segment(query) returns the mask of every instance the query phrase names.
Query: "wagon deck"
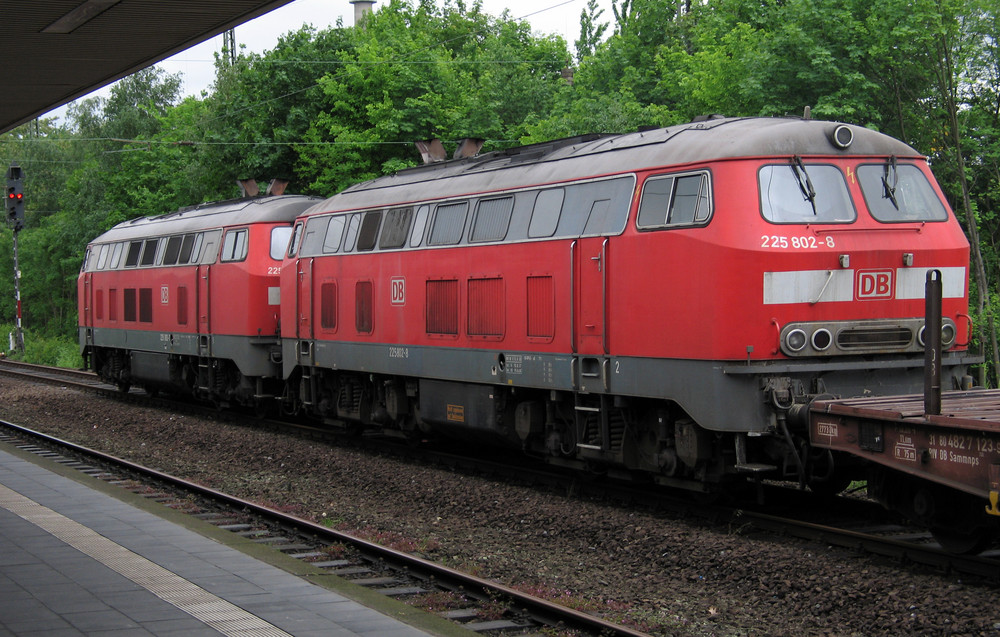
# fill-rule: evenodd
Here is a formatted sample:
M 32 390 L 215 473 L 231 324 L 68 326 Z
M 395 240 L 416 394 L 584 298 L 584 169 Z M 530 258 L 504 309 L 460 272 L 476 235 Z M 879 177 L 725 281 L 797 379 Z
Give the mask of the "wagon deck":
M 1000 515 L 997 503 L 1000 490 L 1000 389 L 942 392 L 940 414 L 927 413 L 924 395 L 914 395 L 815 401 L 810 410 L 809 429 L 812 444 L 818 447 L 845 452 L 885 466 L 969 493 L 989 500 L 988 513 Z

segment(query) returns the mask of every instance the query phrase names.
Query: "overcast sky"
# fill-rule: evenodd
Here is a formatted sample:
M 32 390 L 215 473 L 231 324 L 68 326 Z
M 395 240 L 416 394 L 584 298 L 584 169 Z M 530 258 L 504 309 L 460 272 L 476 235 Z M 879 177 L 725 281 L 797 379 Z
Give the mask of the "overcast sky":
M 284 6 L 236 28 L 235 37 L 238 46 L 245 45 L 247 50 L 259 53 L 274 48 L 280 36 L 309 24 L 319 29 L 335 25 L 339 17 L 347 27 L 354 24 L 354 6 L 347 0 L 295 0 Z M 483 11 L 498 17 L 506 7 L 514 19 L 522 18 L 529 22 L 536 33 L 561 35 L 566 41 L 570 52 L 575 52 L 573 43 L 579 36 L 580 13 L 586 8 L 587 0 L 483 0 Z M 207 89 L 214 79 L 214 53 L 222 50 L 222 35 L 161 62 L 160 67 L 170 73 L 181 73 L 184 80 L 184 92 L 188 95 L 199 95 L 201 91 Z M 600 21 L 609 23 L 613 21 L 611 0 L 599 0 L 599 6 L 605 10 Z M 373 5 L 376 11 L 388 1 L 383 0 Z M 437 0 L 440 6 L 444 0 Z

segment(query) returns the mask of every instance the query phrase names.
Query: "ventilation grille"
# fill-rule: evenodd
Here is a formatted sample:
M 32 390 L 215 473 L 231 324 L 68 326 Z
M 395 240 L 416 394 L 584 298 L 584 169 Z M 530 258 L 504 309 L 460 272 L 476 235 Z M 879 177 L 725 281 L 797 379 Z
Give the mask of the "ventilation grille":
M 862 350 L 892 348 L 906 348 L 913 340 L 913 332 L 906 327 L 894 326 L 879 327 L 869 326 L 851 328 L 840 331 L 837 336 L 837 345 L 843 350 Z

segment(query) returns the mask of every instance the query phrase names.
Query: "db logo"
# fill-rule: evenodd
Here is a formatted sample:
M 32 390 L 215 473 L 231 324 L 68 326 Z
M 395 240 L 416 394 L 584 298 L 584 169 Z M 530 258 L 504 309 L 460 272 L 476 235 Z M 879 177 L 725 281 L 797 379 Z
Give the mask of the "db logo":
M 390 285 L 391 289 L 390 293 L 391 305 L 405 305 L 405 279 L 401 277 L 395 277 L 390 280 Z
M 894 272 L 891 270 L 859 270 L 856 276 L 856 299 L 885 299 L 892 298 L 894 290 L 893 281 Z

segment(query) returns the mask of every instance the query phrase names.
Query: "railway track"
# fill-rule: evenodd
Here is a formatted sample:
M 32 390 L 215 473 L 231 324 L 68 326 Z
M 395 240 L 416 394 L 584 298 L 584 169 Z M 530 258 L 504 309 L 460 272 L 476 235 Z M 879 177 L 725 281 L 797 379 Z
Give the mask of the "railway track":
M 769 488 L 765 501 L 782 502 L 780 506 L 757 506 L 747 502 L 737 506 L 696 503 L 658 489 L 647 489 L 642 486 L 601 481 L 587 482 L 546 468 L 528 469 L 518 465 L 518 479 L 557 485 L 566 491 L 618 502 L 633 502 L 686 515 L 695 514 L 750 532 L 758 531 L 842 547 L 908 564 L 914 564 L 945 572 L 959 573 L 995 583 L 1000 582 L 1000 551 L 995 550 L 973 556 L 954 555 L 942 550 L 929 533 L 901 522 L 872 502 L 838 498 L 827 503 L 819 514 L 809 514 L 817 509 L 815 496 L 794 490 Z M 121 395 L 114 386 L 102 384 L 90 373 L 56 369 L 2 361 L 0 372 L 112 395 Z M 412 458 L 412 453 L 419 453 L 422 460 L 442 463 L 463 470 L 509 475 L 510 466 L 481 457 L 472 459 L 455 454 L 401 446 L 393 452 Z M 304 435 L 320 435 L 314 427 L 306 426 Z M 128 395 L 137 400 L 146 395 L 140 390 Z M 385 452 L 384 440 L 377 447 Z M 275 426 L 290 426 L 284 423 Z
M 38 454 L 107 482 L 115 483 L 135 493 L 198 517 L 226 530 L 274 548 L 295 558 L 310 562 L 314 567 L 347 579 L 357 585 L 401 600 L 442 607 L 438 614 L 461 624 L 467 629 L 484 634 L 534 634 L 543 627 L 573 630 L 575 634 L 623 637 L 643 637 L 645 633 L 522 592 L 495 582 L 487 580 L 238 498 L 205 487 L 155 470 L 10 423 L 0 421 L 0 443 Z

